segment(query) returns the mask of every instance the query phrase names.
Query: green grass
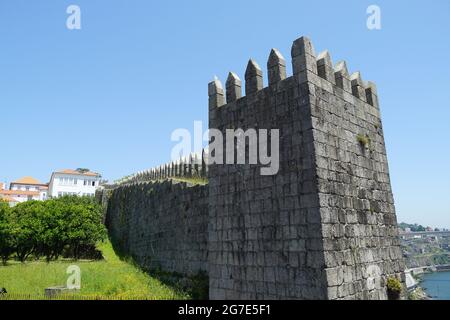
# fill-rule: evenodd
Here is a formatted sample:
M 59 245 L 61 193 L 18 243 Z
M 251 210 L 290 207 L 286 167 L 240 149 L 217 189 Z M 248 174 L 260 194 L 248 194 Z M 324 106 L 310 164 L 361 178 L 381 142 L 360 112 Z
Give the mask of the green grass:
M 190 183 L 196 185 L 206 185 L 208 182 L 207 178 L 197 177 L 173 177 L 172 180 L 182 182 Z
M 0 287 L 5 287 L 8 293 L 3 299 L 18 297 L 25 295 L 30 295 L 25 299 L 44 299 L 44 289 L 48 287 L 65 285 L 68 277 L 66 270 L 69 265 L 78 265 L 81 270 L 81 292 L 66 298 L 80 299 L 188 299 L 189 296 L 162 283 L 158 279 L 151 277 L 132 264 L 119 259 L 108 241 L 97 246 L 102 252 L 105 259 L 100 261 L 79 261 L 59 260 L 54 262 L 34 261 L 23 263 L 11 261 L 5 266 L 0 266 Z

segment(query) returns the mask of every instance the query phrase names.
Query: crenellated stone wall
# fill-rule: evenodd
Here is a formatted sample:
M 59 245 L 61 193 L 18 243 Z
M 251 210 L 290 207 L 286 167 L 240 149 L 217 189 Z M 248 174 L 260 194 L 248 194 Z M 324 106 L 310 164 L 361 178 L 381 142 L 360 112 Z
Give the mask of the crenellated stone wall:
M 209 276 L 210 299 L 387 299 L 386 285 L 388 277 L 395 277 L 404 282 L 404 261 L 401 253 L 376 86 L 371 82 L 363 81 L 359 72 L 349 75 L 345 61 L 333 65 L 329 52 L 325 51 L 316 56 L 310 39 L 303 37 L 294 41 L 291 52 L 293 76 L 286 75 L 286 61 L 278 50 L 272 49 L 267 63 L 268 86 L 264 86 L 263 71 L 253 59 L 249 61 L 245 74 L 245 96 L 242 92 L 243 84 L 237 73 L 230 72 L 225 91 L 217 78 L 209 84 L 209 128 L 221 131 L 224 137 L 223 146 L 227 146 L 226 129 L 254 129 L 279 130 L 279 171 L 274 175 L 261 175 L 263 165 L 211 163 L 217 158 L 217 150 L 209 150 L 210 154 L 197 157 L 202 161 L 184 160 L 139 173 L 119 182 L 103 201 L 107 205 L 106 224 L 115 243 L 144 267 L 191 275 L 206 270 Z M 160 180 L 172 177 L 203 177 L 208 175 L 206 187 Z
M 210 298 L 218 299 L 387 299 L 386 284 L 387 278 L 393 276 L 403 281 L 404 264 L 400 248 L 376 88 L 372 82 L 364 83 L 359 72 L 349 75 L 344 61 L 333 67 L 328 51 L 316 56 L 310 39 L 303 37 L 294 41 L 291 52 L 294 75 L 286 77 L 286 62 L 278 50 L 272 49 L 267 65 L 269 86 L 264 88 L 262 70 L 255 61 L 249 60 L 245 74 L 246 95 L 242 97 L 239 78 L 235 72 L 229 74 L 225 94 L 219 79 L 209 83 L 209 113 L 210 129 L 219 129 L 225 134 L 226 129 L 280 129 L 280 171 L 274 176 L 261 176 L 258 165 L 235 165 L 209 164 L 209 254 Z
M 140 171 L 134 174 L 127 176 L 115 181 L 115 185 L 121 185 L 133 183 L 148 182 L 173 178 L 185 178 L 206 179 L 208 170 L 208 155 L 204 149 L 201 154 L 192 153 L 187 157 L 182 157 L 179 159 L 151 169 Z
M 182 182 L 164 181 L 132 184 L 120 186 L 110 191 L 106 216 L 106 224 L 113 243 L 124 253 L 131 256 L 142 268 L 149 270 L 159 270 L 187 275 L 195 275 L 202 271 L 207 271 L 208 189 L 203 185 L 192 185 Z

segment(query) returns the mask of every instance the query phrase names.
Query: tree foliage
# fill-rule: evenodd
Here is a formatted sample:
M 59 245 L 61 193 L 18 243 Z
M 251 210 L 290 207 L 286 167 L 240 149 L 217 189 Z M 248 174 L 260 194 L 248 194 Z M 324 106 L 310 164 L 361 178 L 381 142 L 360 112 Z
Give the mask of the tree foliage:
M 416 223 L 414 224 L 410 224 L 402 222 L 402 223 L 399 224 L 399 227 L 403 229 L 409 228 L 413 232 L 421 232 L 426 231 L 426 228 L 423 226 Z
M 0 199 L 0 258 L 4 265 L 14 251 L 11 226 L 8 222 L 10 218 L 10 208 L 7 202 L 5 202 Z
M 30 201 L 19 204 L 13 208 L 8 208 L 2 205 L 0 212 L 0 247 L 2 259 L 14 252 L 18 260 L 24 261 L 32 255 L 36 258 L 45 257 L 47 261 L 58 259 L 61 255 L 78 259 L 86 255 L 86 251 L 95 252 L 95 244 L 106 237 L 106 230 L 102 222 L 102 210 L 92 197 L 65 196 L 60 198 L 52 199 L 45 201 Z

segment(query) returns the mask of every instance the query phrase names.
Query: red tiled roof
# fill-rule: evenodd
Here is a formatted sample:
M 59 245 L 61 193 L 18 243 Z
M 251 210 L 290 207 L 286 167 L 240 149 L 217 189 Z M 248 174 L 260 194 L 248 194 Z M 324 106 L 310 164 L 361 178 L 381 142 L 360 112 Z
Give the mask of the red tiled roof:
M 55 172 L 55 173 L 60 174 L 66 174 L 77 175 L 94 176 L 100 176 L 100 174 L 93 172 L 89 171 L 84 173 L 80 171 L 69 169 L 63 169 L 65 170 L 60 170 Z
M 4 195 L 9 196 L 21 195 L 28 196 L 37 196 L 40 194 L 39 191 L 32 191 L 14 190 L 0 190 L 0 196 Z
M 0 193 L 0 200 L 2 200 L 8 202 L 18 202 L 18 201 L 11 197 L 5 195 L 1 195 Z
M 30 176 L 25 176 L 27 177 L 23 177 L 11 183 L 15 184 L 19 184 L 36 185 L 41 185 L 41 183 L 36 179 Z

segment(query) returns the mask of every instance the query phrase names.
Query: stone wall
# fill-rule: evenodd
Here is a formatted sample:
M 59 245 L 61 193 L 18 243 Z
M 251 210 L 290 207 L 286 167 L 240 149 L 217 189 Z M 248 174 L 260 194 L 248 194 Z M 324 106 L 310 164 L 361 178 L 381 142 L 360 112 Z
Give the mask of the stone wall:
M 286 78 L 285 60 L 277 50 L 272 50 L 268 61 L 269 87 L 263 88 L 262 69 L 250 59 L 245 75 L 246 96 L 242 97 L 240 80 L 235 73 L 229 73 L 226 95 L 219 80 L 209 83 L 209 101 L 210 129 L 217 128 L 225 134 L 225 129 L 280 129 L 280 171 L 274 176 L 260 176 L 259 166 L 211 164 L 209 168 L 209 212 L 210 218 L 209 245 L 210 297 L 214 299 L 226 298 L 241 299 L 386 299 L 386 279 L 392 275 L 402 280 L 404 266 L 400 248 L 382 129 L 375 84 L 362 82 L 359 72 L 349 76 L 344 61 L 333 67 L 328 51 L 316 57 L 311 41 L 303 37 L 293 42 L 292 51 L 293 77 Z
M 274 175 L 261 175 L 261 165 L 211 163 L 217 156 L 217 150 L 209 150 L 209 165 L 203 160 L 197 167 L 192 160 L 174 163 L 128 177 L 115 186 L 107 203 L 106 223 L 114 242 L 143 267 L 192 275 L 203 269 L 209 273 L 209 291 L 211 299 L 387 299 L 386 284 L 388 277 L 395 277 L 404 282 L 404 263 L 401 252 L 376 87 L 372 82 L 364 82 L 358 72 L 349 75 L 344 61 L 333 65 L 329 53 L 325 51 L 317 56 L 309 39 L 303 37 L 294 41 L 291 52 L 293 75 L 287 78 L 285 60 L 276 48 L 271 51 L 267 65 L 269 84 L 264 88 L 262 69 L 251 59 L 245 73 L 245 96 L 242 95 L 242 82 L 236 74 L 231 72 L 226 83 L 226 93 L 218 79 L 209 83 L 209 127 L 223 132 L 226 147 L 226 129 L 279 129 L 279 171 Z M 208 174 L 208 186 L 189 186 L 184 183 L 162 182 L 140 182 L 178 176 L 203 177 Z
M 141 171 L 122 178 L 114 182 L 116 186 L 118 185 L 163 180 L 171 178 L 192 178 L 205 180 L 207 177 L 208 165 L 207 167 L 208 155 L 206 151 L 202 150 L 200 154 L 193 153 L 185 157 L 180 157 L 180 159 L 146 170 Z
M 325 298 L 327 290 L 321 241 L 321 228 L 312 145 L 311 118 L 306 86 L 299 87 L 294 78 L 290 78 L 211 111 L 210 126 L 222 130 L 229 128 L 253 128 L 280 129 L 280 168 L 278 174 L 273 176 L 260 176 L 260 165 L 210 165 L 209 171 L 210 215 L 209 252 L 210 284 L 210 298 L 215 299 L 269 299 L 292 298 L 318 299 Z
M 318 56 L 318 73 L 313 69 L 307 76 L 316 162 L 317 189 L 319 197 L 325 265 L 327 277 L 329 299 L 386 299 L 386 280 L 388 276 L 401 277 L 405 267 L 401 250 L 392 192 L 380 113 L 376 88 L 373 83 L 363 81 L 359 72 L 349 75 L 345 62 L 338 63 L 334 71 L 329 52 L 324 52 Z
M 114 189 L 111 193 L 108 203 L 106 217 L 106 224 L 113 242 L 124 253 L 133 257 L 138 264 L 145 269 L 150 270 L 160 269 L 169 272 L 174 272 L 185 275 L 195 275 L 200 271 L 207 271 L 208 192 L 207 187 L 200 185 L 191 185 L 169 181 L 161 182 L 124 185 Z

